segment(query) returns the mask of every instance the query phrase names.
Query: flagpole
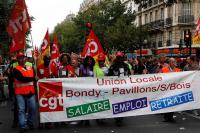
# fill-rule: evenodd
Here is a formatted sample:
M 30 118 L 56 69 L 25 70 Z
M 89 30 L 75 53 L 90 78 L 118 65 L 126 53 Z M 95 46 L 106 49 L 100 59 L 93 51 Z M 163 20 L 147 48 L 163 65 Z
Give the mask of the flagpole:
M 36 75 L 34 76 L 38 77 L 37 70 L 37 63 L 35 58 L 32 53 L 32 58 L 33 56 L 34 62 L 33 69 L 35 69 L 35 73 Z M 33 42 L 32 33 L 30 31 L 31 43 L 34 51 L 35 53 L 35 47 L 34 49 Z M 35 64 L 35 68 L 34 66 Z

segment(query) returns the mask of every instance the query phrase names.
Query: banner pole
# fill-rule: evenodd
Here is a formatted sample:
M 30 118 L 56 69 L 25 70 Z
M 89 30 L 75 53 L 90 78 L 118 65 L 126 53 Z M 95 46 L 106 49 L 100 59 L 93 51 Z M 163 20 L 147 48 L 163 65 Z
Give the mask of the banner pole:
M 35 49 L 33 45 L 33 41 L 32 34 L 30 31 L 31 43 L 33 48 L 34 54 L 32 52 L 32 56 L 34 60 L 34 63 L 33 68 L 35 69 L 35 73 L 36 75 L 34 76 L 38 77 L 37 70 L 37 62 L 35 58 Z

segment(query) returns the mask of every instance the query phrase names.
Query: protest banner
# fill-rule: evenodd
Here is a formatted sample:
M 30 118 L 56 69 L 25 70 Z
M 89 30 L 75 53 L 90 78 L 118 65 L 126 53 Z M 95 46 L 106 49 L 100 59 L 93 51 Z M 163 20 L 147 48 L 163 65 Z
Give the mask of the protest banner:
M 40 115 L 40 123 L 51 122 L 70 121 L 90 119 L 100 119 L 107 118 L 124 117 L 142 115 L 154 114 L 180 111 L 196 109 L 200 108 L 200 88 L 199 90 L 200 82 L 200 71 L 186 71 L 188 72 L 166 73 L 155 74 L 139 75 L 132 75 L 128 77 L 113 77 L 93 78 L 89 77 L 79 78 L 63 78 L 45 79 L 39 80 L 38 85 L 38 96 Z

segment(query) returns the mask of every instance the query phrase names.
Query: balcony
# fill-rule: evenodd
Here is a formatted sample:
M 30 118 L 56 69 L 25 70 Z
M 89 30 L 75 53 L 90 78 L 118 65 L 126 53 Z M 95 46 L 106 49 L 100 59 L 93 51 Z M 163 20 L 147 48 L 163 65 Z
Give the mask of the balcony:
M 172 41 L 171 40 L 167 40 L 167 46 L 172 46 Z
M 156 20 L 158 21 L 151 22 L 149 25 L 150 30 L 162 30 L 164 27 L 164 20 Z
M 158 47 L 162 47 L 163 46 L 162 41 L 159 41 L 158 43 Z
M 182 16 L 178 16 L 178 23 L 181 24 L 190 24 L 188 25 L 194 24 L 194 16 L 192 15 L 184 15 Z
M 166 28 L 167 27 L 171 27 L 172 25 L 172 20 L 173 22 L 172 18 L 166 18 L 165 20 L 164 27 Z

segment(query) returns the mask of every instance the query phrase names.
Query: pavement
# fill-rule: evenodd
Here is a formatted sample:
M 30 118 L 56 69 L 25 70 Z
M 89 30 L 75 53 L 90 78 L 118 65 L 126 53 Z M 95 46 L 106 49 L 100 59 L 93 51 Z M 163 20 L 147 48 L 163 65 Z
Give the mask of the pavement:
M 41 129 L 37 129 L 30 131 L 27 132 L 30 133 L 47 133 L 45 132 L 52 133 L 105 133 L 183 133 L 199 133 L 200 131 L 200 117 L 198 116 L 194 116 L 190 111 L 188 112 L 176 112 L 174 116 L 174 117 L 176 121 L 175 123 L 171 123 L 163 122 L 163 118 L 162 114 L 152 115 L 139 116 L 129 117 L 124 118 L 123 125 L 119 127 L 115 125 L 115 121 L 112 119 L 108 119 L 104 121 L 107 122 L 103 125 L 98 125 L 95 120 L 91 120 L 90 122 L 90 126 L 78 125 L 70 124 L 64 125 L 60 125 L 56 127 Z M 0 133 L 17 133 L 19 132 L 18 128 L 11 128 L 12 124 L 13 115 L 12 114 L 11 107 L 12 107 L 10 102 L 5 102 L 0 104 Z

